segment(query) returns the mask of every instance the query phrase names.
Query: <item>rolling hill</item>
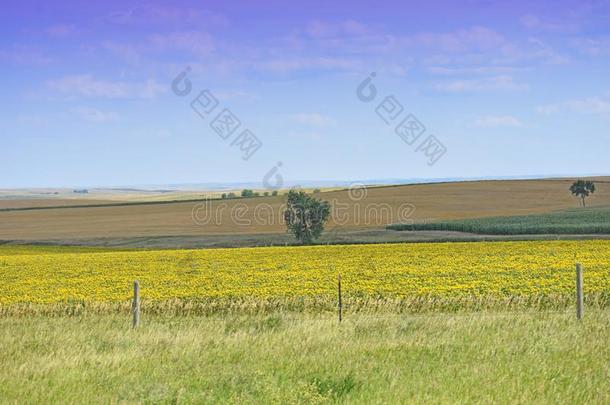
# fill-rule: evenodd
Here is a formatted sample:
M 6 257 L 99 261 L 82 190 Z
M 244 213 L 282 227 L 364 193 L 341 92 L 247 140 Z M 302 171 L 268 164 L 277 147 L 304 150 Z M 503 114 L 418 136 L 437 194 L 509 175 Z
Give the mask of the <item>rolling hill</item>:
M 42 209 L 0 211 L 0 240 L 16 241 L 75 240 L 85 239 L 195 235 L 225 235 L 277 234 L 286 232 L 282 219 L 284 196 L 262 197 L 245 199 L 117 204 L 105 202 L 95 206 L 70 206 Z M 388 224 L 412 220 L 417 223 L 444 220 L 548 213 L 578 206 L 578 200 L 570 195 L 568 188 L 573 179 L 543 179 L 539 180 L 499 180 L 370 187 L 365 189 L 341 190 L 318 193 L 319 197 L 331 202 L 333 206 L 333 218 L 328 225 L 329 230 L 340 225 L 344 230 L 382 229 Z M 596 179 L 598 191 L 588 200 L 589 206 L 610 206 L 610 182 L 606 179 Z M 26 206 L 13 200 L 13 207 Z M 53 206 L 62 205 L 61 201 L 53 200 Z

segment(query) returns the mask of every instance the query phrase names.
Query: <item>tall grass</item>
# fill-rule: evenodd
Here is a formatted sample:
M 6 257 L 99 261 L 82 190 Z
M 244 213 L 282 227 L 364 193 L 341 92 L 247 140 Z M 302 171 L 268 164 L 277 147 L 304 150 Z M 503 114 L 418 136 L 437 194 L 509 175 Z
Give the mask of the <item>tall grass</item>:
M 0 403 L 375 403 L 570 403 L 605 404 L 610 402 L 610 389 L 608 385 L 610 347 L 606 341 L 610 333 L 610 312 L 588 310 L 582 322 L 575 321 L 573 311 L 558 313 L 525 312 L 418 315 L 348 315 L 340 325 L 334 316 L 311 316 L 280 313 L 250 316 L 145 316 L 140 329 L 132 330 L 128 317 L 117 315 L 62 317 L 0 317 Z
M 344 291 L 343 308 L 345 314 L 366 314 L 373 315 L 381 313 L 406 314 L 429 313 L 459 313 L 494 310 L 507 311 L 535 310 L 543 312 L 548 311 L 559 311 L 574 307 L 575 300 L 573 291 L 555 294 L 493 295 L 475 295 L 465 294 L 453 296 L 432 295 L 408 296 L 379 296 L 355 294 Z M 249 297 L 181 298 L 158 300 L 142 298 L 141 305 L 143 316 L 154 315 L 170 315 L 174 316 L 191 315 L 203 316 L 222 315 L 232 316 L 245 315 L 262 315 L 284 312 L 319 316 L 335 313 L 337 309 L 337 296 L 320 295 L 316 296 L 272 297 Z M 49 317 L 122 314 L 127 317 L 131 310 L 131 301 L 105 302 L 71 300 L 73 301 L 41 304 L 37 303 L 17 303 L 0 305 L 0 317 L 51 316 Z M 610 308 L 610 291 L 591 292 L 585 293 L 585 307 L 598 310 Z
M 433 230 L 442 231 L 452 231 L 496 235 L 543 234 L 610 234 L 610 208 L 588 208 L 584 209 L 575 209 L 549 214 L 482 218 L 423 223 L 407 224 L 397 224 L 389 225 L 386 229 L 401 231 Z

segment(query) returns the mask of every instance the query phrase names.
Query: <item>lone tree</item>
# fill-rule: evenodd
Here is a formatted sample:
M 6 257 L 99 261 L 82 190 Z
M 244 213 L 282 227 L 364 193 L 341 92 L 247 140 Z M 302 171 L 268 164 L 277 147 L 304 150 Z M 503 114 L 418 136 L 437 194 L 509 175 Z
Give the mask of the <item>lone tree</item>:
M 290 190 L 287 199 L 287 206 L 284 215 L 288 231 L 292 232 L 297 239 L 303 244 L 310 244 L 321 235 L 324 229 L 324 225 L 330 215 L 330 204 L 326 201 L 312 197 L 301 191 Z
M 591 181 L 577 180 L 570 186 L 570 190 L 573 195 L 580 197 L 582 202 L 582 206 L 584 207 L 586 206 L 585 202 L 585 198 L 594 193 L 595 191 L 595 184 Z

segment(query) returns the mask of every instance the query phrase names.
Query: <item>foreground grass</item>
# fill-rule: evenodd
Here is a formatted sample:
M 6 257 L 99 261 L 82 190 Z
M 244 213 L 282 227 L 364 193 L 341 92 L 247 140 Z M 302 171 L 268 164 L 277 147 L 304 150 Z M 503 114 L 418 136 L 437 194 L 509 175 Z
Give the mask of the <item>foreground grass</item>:
M 547 214 L 516 216 L 495 217 L 442 221 L 429 223 L 399 224 L 389 225 L 387 229 L 402 231 L 406 230 L 413 231 L 431 230 L 438 231 L 452 231 L 494 235 L 556 234 L 610 234 L 610 207 L 600 208 L 573 209 Z
M 587 311 L 585 320 L 577 323 L 572 313 L 529 312 L 511 313 L 478 312 L 457 314 L 364 316 L 349 314 L 341 325 L 330 315 L 307 316 L 285 313 L 258 316 L 166 317 L 144 315 L 141 329 L 131 330 L 126 315 L 89 315 L 69 317 L 0 317 L 0 402 L 42 402 L 46 403 L 177 402 L 310 403 L 325 402 L 400 403 L 414 402 L 469 403 L 610 403 L 610 348 L 607 343 L 610 332 L 610 312 L 606 310 Z

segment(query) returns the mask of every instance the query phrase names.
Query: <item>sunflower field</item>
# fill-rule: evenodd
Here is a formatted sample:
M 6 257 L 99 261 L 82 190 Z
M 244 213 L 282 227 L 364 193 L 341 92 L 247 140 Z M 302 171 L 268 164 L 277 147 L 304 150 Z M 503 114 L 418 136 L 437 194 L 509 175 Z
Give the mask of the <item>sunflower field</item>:
M 589 304 L 605 307 L 610 305 L 610 241 L 592 240 L 588 241 L 553 241 L 389 244 L 246 248 L 191 250 L 117 250 L 59 247 L 0 246 L 0 313 L 47 308 L 107 308 L 128 308 L 134 280 L 139 280 L 144 310 L 210 311 L 236 308 L 260 310 L 271 307 L 332 309 L 337 292 L 337 276 L 341 273 L 347 310 L 363 310 L 384 307 L 398 310 L 447 309 L 488 306 L 564 307 L 573 303 L 576 261 L 583 264 L 585 297 Z

